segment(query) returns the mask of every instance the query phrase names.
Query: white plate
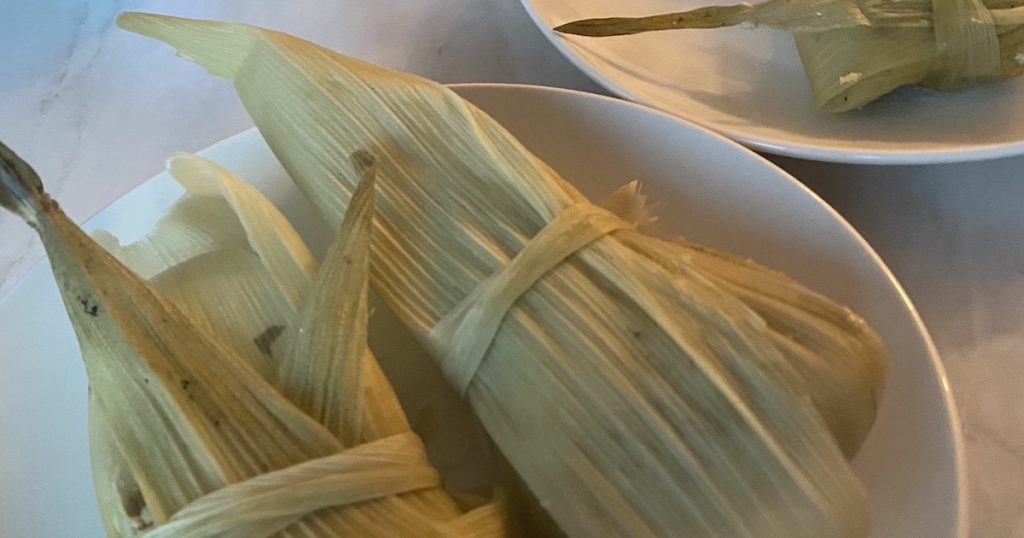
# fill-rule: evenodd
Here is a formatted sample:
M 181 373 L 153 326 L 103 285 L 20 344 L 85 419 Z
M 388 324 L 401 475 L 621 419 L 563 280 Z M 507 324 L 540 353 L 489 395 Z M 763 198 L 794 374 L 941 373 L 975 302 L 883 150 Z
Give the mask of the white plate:
M 609 38 L 566 37 L 551 31 L 553 27 L 580 18 L 647 15 L 736 2 L 713 0 L 522 0 L 532 17 L 556 47 L 590 77 L 618 95 L 665 110 L 712 129 L 759 151 L 823 161 L 883 164 L 939 163 L 987 159 L 1024 153 L 1024 78 L 949 93 L 932 92 L 918 88 L 904 88 L 855 113 L 827 115 L 814 112 L 812 96 L 791 37 L 784 32 L 740 27 L 706 30 L 669 31 Z
M 881 405 L 879 420 L 854 466 L 870 493 L 876 537 L 927 536 L 933 538 L 962 536 L 966 527 L 962 446 L 959 429 L 942 368 L 926 332 L 907 297 L 879 258 L 846 222 L 804 186 L 757 155 L 725 139 L 661 113 L 615 99 L 562 90 L 496 85 L 465 85 L 456 89 L 503 123 L 527 145 L 589 195 L 599 199 L 629 179 L 640 179 L 656 204 L 664 232 L 681 233 L 708 244 L 753 257 L 781 269 L 863 313 L 882 336 L 892 356 L 892 378 Z M 0 536 L 102 536 L 88 469 L 86 431 L 86 382 L 72 333 L 47 266 L 41 263 L 0 302 Z M 304 235 L 315 235 L 321 227 L 255 130 L 249 130 L 213 146 L 201 153 L 247 177 L 284 210 Z M 143 235 L 181 193 L 166 174 L 157 175 L 90 220 L 87 229 L 105 228 L 129 239 Z

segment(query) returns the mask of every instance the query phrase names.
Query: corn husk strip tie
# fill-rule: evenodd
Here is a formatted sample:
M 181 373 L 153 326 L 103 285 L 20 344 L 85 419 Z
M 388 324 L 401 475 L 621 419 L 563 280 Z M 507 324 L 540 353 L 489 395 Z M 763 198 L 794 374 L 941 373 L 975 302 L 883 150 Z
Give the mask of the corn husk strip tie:
M 938 61 L 934 69 L 934 76 L 940 76 L 951 82 L 963 78 L 979 77 L 998 71 L 1000 67 L 1000 47 L 992 14 L 980 0 L 933 0 L 934 28 Z
M 197 499 L 178 512 L 166 523 L 144 534 L 145 538 L 164 538 L 188 536 L 232 536 L 257 538 L 271 535 L 319 509 L 362 502 L 391 495 L 440 486 L 439 474 L 426 462 L 421 444 L 414 434 L 408 433 L 389 437 L 321 458 L 311 460 L 235 483 Z
M 428 338 L 438 356 L 443 358 L 442 369 L 460 394 L 465 395 L 508 311 L 520 296 L 527 291 L 542 277 L 565 259 L 594 241 L 612 232 L 632 225 L 606 210 L 589 203 L 577 203 L 567 208 L 546 225 L 509 263 L 483 281 L 438 322 Z

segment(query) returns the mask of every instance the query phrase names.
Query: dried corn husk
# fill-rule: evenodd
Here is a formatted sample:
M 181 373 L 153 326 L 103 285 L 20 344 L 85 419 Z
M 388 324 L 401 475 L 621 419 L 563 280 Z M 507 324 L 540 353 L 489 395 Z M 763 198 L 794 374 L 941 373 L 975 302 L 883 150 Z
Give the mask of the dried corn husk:
M 565 33 L 599 37 L 691 28 L 715 28 L 744 24 L 770 27 L 792 33 L 814 94 L 816 108 L 826 112 L 843 112 L 858 109 L 900 86 L 918 84 L 935 89 L 950 90 L 1014 77 L 1024 73 L 1024 67 L 1018 59 L 1024 37 L 1024 6 L 998 0 L 769 0 L 761 3 L 703 7 L 689 11 L 632 18 L 606 18 L 579 20 L 559 26 L 554 30 Z
M 372 215 L 373 173 L 368 172 L 319 281 L 308 290 L 338 304 L 356 305 L 323 322 L 307 317 L 290 344 L 298 350 L 306 331 L 320 335 L 305 354 L 275 363 L 289 372 L 285 391 L 300 400 L 297 407 L 258 372 L 257 365 L 269 362 L 230 337 L 218 338 L 215 329 L 244 330 L 224 319 L 256 320 L 262 315 L 286 317 L 288 291 L 279 288 L 303 283 L 276 281 L 280 273 L 315 271 L 293 231 L 268 202 L 224 170 L 193 157 L 179 157 L 176 163 L 189 165 L 185 185 L 198 174 L 220 183 L 222 197 L 234 204 L 252 250 L 234 247 L 210 251 L 170 266 L 153 280 L 191 300 L 171 301 L 84 235 L 45 193 L 33 171 L 0 144 L 0 205 L 17 213 L 38 230 L 48 252 L 72 322 L 78 334 L 91 387 L 92 435 L 96 479 L 98 493 L 108 533 L 114 536 L 224 536 L 449 535 L 454 528 L 470 536 L 495 536 L 503 534 L 503 509 L 492 504 L 461 517 L 455 502 L 439 489 L 439 476 L 428 464 L 421 444 L 409 430 L 393 396 L 365 343 L 365 275 L 367 232 Z M 229 317 L 211 296 L 222 299 L 269 291 L 276 286 L 279 297 L 255 316 Z M 238 291 L 229 287 L 201 298 L 186 294 L 211 284 L 201 278 L 237 268 Z M 342 388 L 355 393 L 372 392 L 377 400 L 337 399 L 339 376 L 321 374 L 325 364 L 329 372 L 352 372 L 351 363 L 359 365 L 356 376 L 344 376 Z M 190 314 L 209 314 L 219 307 L 222 315 L 195 322 Z M 330 395 L 321 407 L 307 405 L 321 394 Z M 261 220 L 247 220 L 250 214 L 261 214 Z M 254 259 L 266 274 L 253 270 Z M 139 248 L 161 248 L 144 242 Z M 346 344 L 340 348 L 320 341 Z
M 683 238 L 667 241 L 638 233 L 622 232 L 619 237 L 625 243 L 671 269 L 678 264 L 695 266 L 717 286 L 737 297 L 764 319 L 771 331 L 772 339 L 803 381 L 803 385 L 847 457 L 855 454 L 870 431 L 888 372 L 886 356 L 880 339 L 855 313 L 804 287 L 783 273 L 766 268 L 749 259 L 743 259 L 696 244 Z M 604 205 L 640 228 L 653 224 L 644 196 L 640 194 L 638 182 L 632 182 L 614 192 Z
M 145 237 L 129 245 L 121 245 L 116 237 L 101 230 L 92 234 L 104 247 L 132 269 L 151 280 L 155 287 L 221 337 L 231 337 L 236 345 L 251 350 L 246 356 L 264 357 L 272 343 L 279 342 L 288 318 L 297 314 L 294 297 L 306 297 L 318 267 L 302 240 L 269 202 L 236 175 L 204 159 L 181 153 L 167 163 L 172 176 L 185 188 L 185 193 Z M 375 316 L 385 333 L 374 342 L 385 352 L 380 364 L 388 374 L 416 433 L 425 441 L 431 460 L 444 477 L 447 489 L 479 491 L 491 481 L 482 471 L 489 461 L 486 438 L 471 421 L 471 411 L 445 383 L 435 365 L 412 357 L 418 347 L 410 335 L 394 333 L 398 320 L 391 320 L 386 308 L 378 308 Z M 254 365 L 270 379 L 277 373 L 261 359 Z M 273 278 L 269 270 L 282 267 Z
M 171 43 L 183 56 L 232 81 L 248 111 L 285 168 L 329 222 L 338 223 L 351 196 L 353 166 L 344 156 L 364 147 L 379 158 L 378 211 L 372 253 L 371 283 L 405 323 L 428 343 L 512 465 L 566 533 L 579 536 L 603 535 L 856 536 L 867 533 L 865 496 L 804 389 L 803 380 L 776 345 L 776 335 L 757 313 L 682 257 L 666 264 L 628 245 L 629 225 L 594 207 L 485 114 L 440 85 L 363 63 L 290 36 L 244 25 L 126 13 L 119 18 L 121 26 Z M 541 235 L 566 251 L 532 252 L 523 272 L 544 273 L 530 286 L 502 270 Z M 434 330 L 455 312 L 469 319 L 482 311 L 481 328 L 498 319 L 494 336 L 457 325 L 448 334 L 466 335 L 467 340 L 440 340 Z M 496 281 L 527 287 L 506 313 L 492 303 L 461 304 L 465 297 L 511 297 Z M 605 228 L 598 233 L 585 223 L 579 229 L 596 236 L 593 241 L 543 232 L 551 226 L 573 227 L 585 220 Z M 464 348 L 485 348 L 485 357 L 461 357 Z M 462 371 L 453 356 L 480 367 L 474 372 Z

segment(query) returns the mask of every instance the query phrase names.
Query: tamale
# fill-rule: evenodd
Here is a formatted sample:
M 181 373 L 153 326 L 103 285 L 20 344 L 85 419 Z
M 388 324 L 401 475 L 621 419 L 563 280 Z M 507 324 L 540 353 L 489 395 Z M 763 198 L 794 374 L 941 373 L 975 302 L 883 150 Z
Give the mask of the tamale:
M 594 206 L 484 113 L 438 84 L 352 59 L 288 35 L 244 25 L 139 14 L 121 14 L 122 27 L 169 42 L 183 56 L 232 81 L 246 109 L 289 174 L 329 223 L 338 224 L 352 195 L 353 164 L 343 157 L 363 148 L 379 158 L 378 204 L 371 258 L 371 284 L 395 312 L 431 349 L 453 385 L 463 392 L 499 448 L 563 531 L 574 536 L 861 536 L 868 531 L 865 495 L 803 386 L 804 381 L 778 348 L 769 324 L 739 298 L 714 283 L 700 267 L 679 256 L 671 266 L 630 246 L 623 238 L 632 233 L 630 223 Z
M 291 355 L 279 367 L 290 372 L 284 390 L 299 401 L 297 407 L 254 366 L 264 361 L 189 316 L 216 303 L 208 299 L 180 306 L 135 274 L 78 229 L 46 194 L 33 170 L 0 143 L 0 205 L 22 216 L 42 237 L 81 346 L 90 383 L 91 431 L 94 453 L 94 474 L 106 528 L 110 536 L 340 536 L 450 535 L 454 529 L 466 536 L 500 536 L 504 531 L 503 508 L 488 504 L 461 517 L 455 502 L 439 488 L 439 475 L 428 463 L 422 446 L 408 426 L 365 344 L 366 235 L 373 212 L 372 170 L 368 170 L 319 280 L 307 292 L 350 307 L 324 321 L 305 319 L 291 345 L 302 346 L 304 330 L 321 335 L 299 356 Z M 260 259 L 306 261 L 301 242 L 278 240 L 296 236 L 279 214 L 253 190 L 210 163 L 185 158 L 194 171 L 220 177 L 223 197 L 249 196 L 237 212 L 245 224 L 247 211 L 263 211 L 263 220 L 244 226 Z M 167 268 L 154 279 L 223 252 L 239 257 L 248 251 L 236 248 L 206 252 Z M 357 395 L 370 390 L 376 399 L 334 399 L 315 409 L 306 404 L 321 394 L 338 395 L 343 391 Z M 351 372 L 350 364 L 360 365 L 355 376 L 306 375 L 325 365 L 333 372 Z M 274 283 L 273 272 L 282 265 L 267 263 L 262 281 Z M 181 278 L 177 290 L 203 284 Z M 230 288 L 212 294 L 224 299 L 233 293 Z M 260 234 L 276 227 L 279 236 Z M 247 281 L 253 272 L 233 275 Z M 222 327 L 231 323 L 210 315 Z M 320 344 L 345 342 L 340 348 Z
M 555 30 L 562 33 L 596 37 L 626 35 L 654 31 L 724 27 L 743 24 L 779 29 L 793 34 L 805 72 L 815 96 L 816 109 L 826 112 L 843 112 L 858 109 L 901 86 L 918 85 L 941 90 L 951 90 L 1019 76 L 1024 70 L 1018 56 L 1024 35 L 1024 6 L 1017 1 L 988 0 L 769 0 L 761 3 L 702 7 L 693 10 L 640 17 L 613 17 L 578 20 L 558 26 Z

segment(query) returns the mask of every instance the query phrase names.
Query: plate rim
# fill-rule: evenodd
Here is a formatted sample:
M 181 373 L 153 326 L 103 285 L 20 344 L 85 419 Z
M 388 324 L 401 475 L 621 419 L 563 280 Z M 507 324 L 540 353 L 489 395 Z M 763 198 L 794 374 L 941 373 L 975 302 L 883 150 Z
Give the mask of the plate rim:
M 691 121 L 650 106 L 609 96 L 565 88 L 528 84 L 502 83 L 458 83 L 445 85 L 457 92 L 462 88 L 470 90 L 536 92 L 566 95 L 573 99 L 595 100 L 656 115 L 725 144 L 758 163 L 822 207 L 830 216 L 838 221 L 842 229 L 852 237 L 860 248 L 882 272 L 886 280 L 896 291 L 902 304 L 908 311 L 941 386 L 942 399 L 946 412 L 946 422 L 951 432 L 957 507 L 955 537 L 967 538 L 969 526 L 969 505 L 966 457 L 961 419 L 950 384 L 947 372 L 932 338 L 916 307 L 903 287 L 882 258 L 850 223 L 820 196 L 788 172 L 758 153 L 717 132 Z M 254 131 L 260 136 L 257 127 L 252 126 L 230 135 L 194 152 L 198 155 L 207 155 L 225 146 L 238 143 L 237 139 L 252 136 Z M 115 198 L 80 222 L 81 225 L 87 225 L 113 204 L 167 172 L 162 169 Z M 29 275 L 37 272 L 46 261 L 45 255 L 33 263 L 27 271 L 15 280 L 0 299 L 1 309 L 15 290 L 21 287 Z
M 915 165 L 964 163 L 1012 157 L 1024 154 L 1024 139 L 1005 143 L 975 144 L 955 149 L 879 149 L 863 150 L 847 145 L 843 147 L 825 147 L 798 142 L 790 142 L 749 134 L 740 130 L 717 126 L 671 112 L 651 102 L 636 95 L 591 65 L 551 29 L 547 27 L 535 5 L 537 0 L 519 0 L 534 24 L 557 50 L 588 78 L 617 97 L 664 112 L 712 131 L 750 149 L 784 157 L 797 158 L 828 163 L 871 165 Z

